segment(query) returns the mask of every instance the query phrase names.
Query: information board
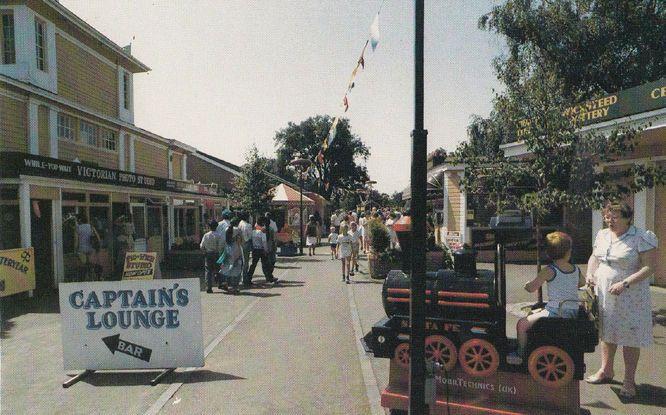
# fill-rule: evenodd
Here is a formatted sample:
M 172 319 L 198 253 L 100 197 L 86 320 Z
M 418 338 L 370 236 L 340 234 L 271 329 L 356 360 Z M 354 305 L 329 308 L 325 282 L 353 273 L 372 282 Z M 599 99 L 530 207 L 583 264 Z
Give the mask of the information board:
M 0 250 L 0 297 L 7 296 L 26 291 L 34 290 L 36 286 L 35 275 L 34 250 L 31 246 L 30 248 L 25 248 L 5 250 Z
M 60 308 L 62 327 L 63 360 L 65 370 L 141 369 L 189 367 L 202 367 L 204 363 L 200 288 L 198 279 L 187 279 L 68 283 L 59 284 Z

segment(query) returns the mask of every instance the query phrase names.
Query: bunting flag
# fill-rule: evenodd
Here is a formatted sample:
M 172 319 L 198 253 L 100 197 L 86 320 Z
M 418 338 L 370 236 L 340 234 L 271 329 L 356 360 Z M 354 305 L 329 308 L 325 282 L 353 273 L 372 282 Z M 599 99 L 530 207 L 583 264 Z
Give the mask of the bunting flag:
M 374 18 L 370 28 L 370 36 L 365 42 L 360 55 L 352 72 L 342 101 L 343 113 L 348 112 L 350 104 L 348 96 L 355 86 L 355 80 L 360 68 L 361 70 L 365 70 L 365 52 L 369 43 L 374 53 L 379 42 L 379 16 L 385 0 L 383 0 Z M 334 118 L 327 136 L 323 140 L 321 149 L 315 159 L 320 164 L 324 164 L 324 154 L 334 141 L 337 133 L 337 126 L 340 118 L 340 114 Z M 330 184 L 325 183 L 326 190 Z
M 376 14 L 370 29 L 370 39 L 371 45 L 373 52 L 374 52 L 379 42 L 380 35 L 379 30 L 379 12 Z

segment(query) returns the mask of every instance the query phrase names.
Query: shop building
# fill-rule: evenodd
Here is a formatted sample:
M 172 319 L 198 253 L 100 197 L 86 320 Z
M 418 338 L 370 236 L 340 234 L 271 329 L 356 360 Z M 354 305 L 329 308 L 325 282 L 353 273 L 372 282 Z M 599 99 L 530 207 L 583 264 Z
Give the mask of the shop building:
M 600 133 L 608 133 L 622 127 L 636 128 L 641 130 L 637 147 L 617 162 L 602 164 L 600 168 L 608 170 L 618 169 L 636 164 L 659 166 L 666 166 L 666 77 L 657 81 L 614 93 L 581 106 L 575 114 L 582 122 L 581 132 L 592 131 Z M 634 223 L 637 227 L 653 230 L 661 241 L 657 251 L 657 257 L 655 275 L 655 284 L 666 288 L 666 216 L 662 214 L 666 205 L 666 186 L 657 186 L 632 195 L 627 199 L 634 209 Z M 461 190 L 456 178 L 463 174 L 463 166 L 446 166 L 448 180 L 447 195 L 444 202 L 449 206 L 449 212 L 457 212 L 466 216 L 466 220 L 449 221 L 449 230 L 459 230 L 464 236 L 466 242 L 472 242 L 472 229 L 483 224 L 493 212 L 486 212 L 481 201 L 475 202 L 473 195 L 466 195 Z M 578 261 L 585 261 L 590 254 L 594 236 L 603 226 L 602 212 L 598 210 L 593 211 L 573 212 L 565 209 L 551 218 L 551 225 L 564 229 L 572 235 L 575 242 L 574 251 L 578 253 Z M 509 157 L 529 157 L 529 152 L 524 142 L 519 140 L 501 145 L 505 154 Z
M 216 182 L 194 183 L 189 172 L 189 159 L 199 154 L 195 148 L 141 129 L 134 124 L 133 76 L 149 71 L 148 67 L 131 55 L 129 48 L 121 48 L 54 0 L 3 2 L 0 6 L 0 119 L 0 249 L 33 246 L 36 250 L 37 290 L 55 287 L 57 283 L 68 280 L 76 269 L 75 234 L 75 216 L 85 214 L 101 235 L 101 244 L 97 259 L 107 275 L 114 273 L 114 242 L 117 232 L 114 225 L 120 216 L 131 216 L 134 227 L 134 249 L 138 251 L 155 251 L 162 259 L 179 241 L 200 239 L 203 208 L 207 205 L 227 205 Z

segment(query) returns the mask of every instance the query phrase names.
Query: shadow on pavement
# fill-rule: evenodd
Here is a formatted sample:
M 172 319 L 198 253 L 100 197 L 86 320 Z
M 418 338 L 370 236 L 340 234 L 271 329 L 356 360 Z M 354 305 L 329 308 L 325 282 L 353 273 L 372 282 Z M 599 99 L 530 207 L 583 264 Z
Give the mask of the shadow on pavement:
M 653 318 L 653 325 L 657 325 L 665 326 L 666 328 L 666 309 L 663 308 L 652 312 Z
M 617 409 L 601 401 L 597 401 L 595 402 L 589 403 L 585 403 L 581 404 L 582 406 L 595 408 L 612 410 L 616 410 Z
M 277 264 L 284 263 L 308 262 L 322 262 L 325 260 L 311 257 L 304 255 L 305 256 L 291 257 L 278 257 L 278 259 Z M 321 256 L 325 256 L 323 255 L 318 255 Z
M 7 333 L 5 332 L 13 327 L 13 323 L 9 320 L 25 314 L 55 314 L 59 313 L 59 299 L 57 290 L 47 293 L 37 294 L 31 298 L 24 293 L 2 298 L 0 298 L 0 317 L 2 320 L 2 339 Z
M 384 283 L 384 281 L 382 280 L 351 280 L 351 283 L 354 284 L 378 284 L 380 285 Z
M 277 265 L 276 264 L 275 269 L 302 269 L 302 267 L 292 266 L 281 266 Z
M 96 372 L 81 381 L 96 387 L 111 386 L 134 386 L 143 385 L 150 386 L 151 380 L 157 376 L 160 372 L 133 372 Z M 243 380 L 244 378 L 229 374 L 215 372 L 208 370 L 196 370 L 191 372 L 175 372 L 164 378 L 161 384 L 178 383 L 195 383 L 215 381 L 238 380 Z
M 623 404 L 629 403 L 649 406 L 662 407 L 666 407 L 666 389 L 662 387 L 648 384 L 637 385 L 637 396 L 630 400 L 620 397 L 619 393 L 620 391 L 620 387 L 611 387 L 611 389 L 618 397 Z

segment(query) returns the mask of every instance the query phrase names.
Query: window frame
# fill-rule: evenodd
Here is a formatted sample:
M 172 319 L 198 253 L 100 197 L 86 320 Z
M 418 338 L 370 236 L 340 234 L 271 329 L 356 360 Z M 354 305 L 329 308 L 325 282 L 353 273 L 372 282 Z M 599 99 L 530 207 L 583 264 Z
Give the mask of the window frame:
M 63 112 L 58 112 L 57 121 L 57 126 L 58 138 L 61 139 L 74 142 L 76 140 L 74 124 L 74 118 Z M 66 133 L 69 132 L 69 134 Z
M 117 151 L 117 145 L 118 141 L 116 132 L 110 129 L 102 128 L 99 135 L 100 143 L 102 148 L 111 151 Z
M 47 32 L 47 23 L 39 18 L 35 17 L 35 41 L 36 61 L 37 69 L 38 69 L 44 72 L 48 72 L 48 54 L 47 47 L 48 49 L 47 40 L 48 35 Z
M 126 111 L 131 109 L 131 81 L 130 74 L 126 71 L 122 70 L 123 92 L 123 107 Z
M 84 144 L 93 147 L 99 147 L 99 126 L 95 124 L 88 122 L 84 120 L 79 120 L 79 129 L 80 141 Z M 93 138 L 95 143 L 91 142 L 91 138 Z
M 2 34 L 2 41 L 0 45 L 2 64 L 10 65 L 11 64 L 16 64 L 16 47 L 15 24 L 14 13 L 10 10 L 0 10 L 0 25 L 2 29 L 1 36 Z M 7 21 L 4 19 L 11 19 L 11 22 Z M 8 23 L 12 23 L 9 26 Z

